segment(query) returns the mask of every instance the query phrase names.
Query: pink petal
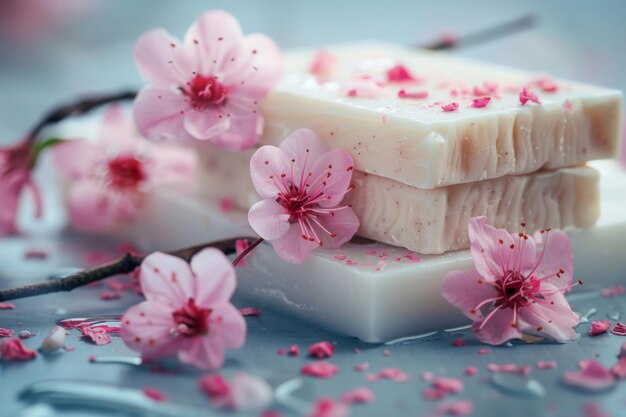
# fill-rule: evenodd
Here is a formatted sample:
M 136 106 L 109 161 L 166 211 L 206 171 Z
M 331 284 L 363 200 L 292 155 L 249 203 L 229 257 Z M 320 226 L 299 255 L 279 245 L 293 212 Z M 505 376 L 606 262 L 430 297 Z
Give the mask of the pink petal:
M 456 102 L 452 102 L 441 106 L 443 112 L 453 112 L 457 110 L 459 106 L 460 105 Z
M 522 336 L 519 327 L 513 327 L 513 310 L 508 308 L 503 308 L 494 314 L 486 323 L 483 327 L 479 329 L 483 321 L 478 321 L 473 324 L 473 330 L 477 338 L 484 343 L 494 345 L 499 345 L 514 339 L 520 339 Z
M 571 243 L 567 234 L 559 230 L 552 230 L 543 234 L 543 253 L 540 257 L 541 261 L 537 269 L 534 274 L 538 277 L 554 276 L 543 281 L 554 285 L 559 288 L 565 288 L 572 284 L 573 276 L 573 253 Z M 557 272 L 559 276 L 555 276 Z
M 163 29 L 156 29 L 145 33 L 136 41 L 133 52 L 133 56 L 138 69 L 142 76 L 150 83 L 156 86 L 166 88 L 173 86 L 180 86 L 184 85 L 194 69 L 190 64 L 179 40 L 172 36 Z
M 184 116 L 183 123 L 185 128 L 190 135 L 197 139 L 204 140 L 211 140 L 218 137 L 228 131 L 231 126 L 231 119 L 224 114 L 221 109 L 213 109 L 212 108 L 201 110 L 191 109 L 186 112 Z
M 366 387 L 358 387 L 347 391 L 343 394 L 341 398 L 344 403 L 349 404 L 365 404 L 374 401 L 375 396 L 372 390 Z
M 225 73 L 223 81 L 226 86 L 235 94 L 244 96 L 251 100 L 258 100 L 264 98 L 269 92 L 273 90 L 282 76 L 283 66 L 283 61 L 281 51 L 272 39 L 262 34 L 253 34 L 248 36 L 244 39 L 242 55 L 236 62 L 236 66 Z
M 240 25 L 234 17 L 225 11 L 215 10 L 203 14 L 194 22 L 185 35 L 185 44 L 196 48 L 201 68 L 197 69 L 198 73 L 209 75 L 227 73 L 237 64 L 230 59 L 240 57 L 243 52 L 243 37 Z
M 26 347 L 23 344 L 19 339 L 15 338 L 8 338 L 0 342 L 0 357 L 5 361 L 18 361 L 31 360 L 36 358 L 37 352 Z
M 279 238 L 270 242 L 279 257 L 288 262 L 293 263 L 300 264 L 305 262 L 310 252 L 320 245 L 315 241 L 310 241 L 302 237 L 302 233 L 298 224 L 293 224 L 285 234 Z
M 533 334 L 540 334 L 560 343 L 577 340 L 576 332 L 572 328 L 579 323 L 579 318 L 577 314 L 573 312 L 563 294 L 557 291 L 556 287 L 545 283 L 541 286 L 545 290 L 550 290 L 551 294 L 545 296 L 545 299 L 535 299 L 536 302 L 518 311 L 519 316 L 522 323 L 523 331 Z
M 158 252 L 155 252 L 147 256 L 142 263 L 140 269 L 140 282 L 143 293 L 148 301 L 169 306 L 172 310 L 176 310 L 188 302 L 189 298 L 195 298 L 195 279 L 189 265 L 182 259 L 171 255 Z
M 436 407 L 434 413 L 436 415 L 443 415 L 464 416 L 469 414 L 474 410 L 474 405 L 472 401 L 468 400 L 455 400 L 453 401 L 449 401 L 441 404 Z
M 166 140 L 179 142 L 193 139 L 186 129 L 184 124 L 185 112 L 191 109 L 184 96 L 168 89 L 152 87 L 144 87 L 139 93 L 134 101 L 133 110 L 133 116 L 138 129 L 145 138 L 155 141 L 162 141 Z
M 229 260 L 220 250 L 213 248 L 206 248 L 192 257 L 190 264 L 192 273 L 193 286 L 190 294 L 194 294 L 197 305 L 207 307 L 220 301 L 228 301 L 232 296 L 236 287 L 236 276 L 234 268 Z
M 109 149 L 113 143 L 121 147 L 128 147 L 134 151 L 137 147 L 137 143 L 140 138 L 138 134 L 134 123 L 131 117 L 127 116 L 124 108 L 119 104 L 112 104 L 107 108 L 102 120 L 100 129 L 96 143 L 100 144 Z M 103 156 L 95 153 L 94 157 L 101 157 Z
M 330 342 L 326 341 L 322 341 L 313 344 L 309 347 L 308 352 L 309 356 L 317 358 L 329 358 L 333 356 L 335 352 L 335 348 Z
M 497 292 L 494 287 L 483 279 L 476 270 L 460 270 L 456 271 L 452 271 L 445 276 L 442 284 L 441 293 L 445 299 L 459 309 L 469 318 L 473 320 L 478 320 L 483 318 L 482 312 L 475 308 L 482 302 L 491 298 L 497 297 Z
M 323 231 L 316 226 L 314 226 L 318 235 L 323 242 L 324 248 L 337 248 L 339 247 L 354 237 L 360 225 L 359 220 L 351 206 L 343 209 L 333 212 L 334 215 L 327 215 L 321 216 L 317 219 L 325 228 L 335 234 L 335 236 L 329 236 Z
M 346 417 L 350 414 L 348 406 L 342 402 L 336 401 L 330 398 L 323 397 L 318 399 L 315 403 L 311 412 L 306 417 Z
M 239 151 L 247 149 L 257 144 L 260 136 L 263 130 L 264 120 L 259 111 L 249 110 L 247 114 L 242 114 L 240 109 L 231 113 L 230 121 L 230 125 L 228 130 L 210 139 L 213 144 L 223 149 L 234 151 Z M 231 100 L 227 105 L 227 110 L 230 109 L 229 105 L 235 100 L 231 96 Z
M 275 240 L 285 235 L 291 226 L 289 222 L 290 216 L 285 207 L 281 205 L 274 200 L 266 199 L 256 203 L 250 208 L 248 216 L 250 225 L 259 236 L 267 240 Z
M 351 80 L 345 81 L 341 86 L 339 93 L 349 97 L 353 97 L 365 99 L 374 99 L 382 97 L 386 94 L 386 90 L 374 81 L 367 79 L 359 79 L 357 80 Z
M 604 320 L 601 320 L 597 321 L 591 321 L 591 327 L 589 330 L 589 334 L 590 336 L 594 336 L 605 333 L 608 331 L 611 326 L 611 322 Z
M 479 98 L 473 98 L 471 107 L 476 108 L 482 108 L 487 106 L 491 100 L 491 97 L 483 97 Z
M 151 399 L 155 401 L 162 402 L 167 400 L 167 397 L 164 392 L 156 388 L 152 387 L 145 387 L 141 390 L 146 397 Z
M 318 205 L 325 208 L 336 206 L 341 202 L 347 190 L 350 188 L 354 165 L 352 157 L 349 152 L 342 149 L 336 149 L 327 152 L 317 160 L 311 169 L 314 178 L 322 176 L 323 180 L 327 185 L 323 187 L 323 192 L 327 198 L 319 202 Z
M 52 147 L 52 154 L 55 167 L 66 177 L 71 180 L 76 180 L 84 177 L 90 170 L 93 166 L 94 161 L 99 158 L 96 147 L 89 141 L 82 139 L 67 141 Z
M 607 390 L 613 387 L 616 383 L 615 377 L 613 375 L 610 371 L 605 369 L 600 363 L 594 360 L 585 360 L 580 362 L 580 366 L 581 370 L 578 372 L 565 372 L 563 375 L 563 381 L 568 385 L 587 391 L 595 392 Z
M 329 378 L 335 375 L 338 371 L 338 367 L 328 362 L 322 361 L 318 362 L 309 363 L 301 368 L 301 374 L 321 378 Z
M 196 155 L 193 151 L 177 146 L 169 146 L 163 144 L 152 148 L 149 156 L 150 160 L 148 164 L 150 171 L 149 177 L 152 184 L 158 185 L 162 184 L 186 182 L 191 182 L 195 177 L 197 166 L 197 160 Z
M 288 174 L 291 170 L 293 164 L 293 176 L 291 177 L 298 186 L 302 174 L 307 175 L 318 159 L 323 158 L 328 149 L 315 132 L 309 129 L 298 129 L 287 136 L 278 148 L 285 153 L 285 158 L 288 162 Z
M 278 148 L 271 146 L 262 146 L 252 155 L 250 163 L 250 170 L 252 181 L 257 192 L 264 198 L 276 199 L 280 190 L 276 184 L 281 178 L 281 174 L 290 175 L 290 165 L 284 153 Z
M 244 318 L 240 311 L 229 302 L 225 301 L 221 301 L 212 306 L 213 311 L 210 317 L 210 326 L 213 331 L 213 337 L 219 340 L 226 348 L 235 349 L 241 347 L 245 342 L 247 330 L 247 326 Z
M 309 67 L 309 73 L 315 76 L 319 79 L 325 80 L 331 78 L 333 72 L 336 66 L 338 60 L 337 56 L 330 52 L 323 49 L 319 49 L 315 54 Z
M 145 301 L 129 308 L 123 315 L 120 335 L 126 345 L 132 349 L 141 352 L 143 358 L 148 359 L 157 359 L 166 357 L 176 353 L 179 349 L 183 348 L 188 341 L 181 338 L 174 337 L 171 330 L 175 328 L 175 323 L 172 315 L 172 311 L 168 306 L 147 301 Z

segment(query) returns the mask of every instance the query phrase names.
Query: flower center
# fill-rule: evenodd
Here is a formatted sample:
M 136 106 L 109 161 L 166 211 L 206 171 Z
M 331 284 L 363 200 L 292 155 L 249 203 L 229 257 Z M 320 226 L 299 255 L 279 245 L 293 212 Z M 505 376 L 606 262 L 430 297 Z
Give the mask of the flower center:
M 496 305 L 504 305 L 507 307 L 513 308 L 514 306 L 519 307 L 528 305 L 529 301 L 540 292 L 540 280 L 533 276 L 527 279 L 517 271 L 509 271 L 502 280 L 500 280 L 496 283 L 496 287 L 500 300 Z
M 133 156 L 120 156 L 109 161 L 107 167 L 108 169 L 107 176 L 113 187 L 124 189 L 135 189 L 140 183 L 146 179 L 146 175 L 141 161 Z
M 196 305 L 194 299 L 190 298 L 186 304 L 180 309 L 173 312 L 172 314 L 176 325 L 175 330 L 177 334 L 186 337 L 191 337 L 208 334 L 209 330 L 209 317 L 213 310 L 207 308 L 203 308 Z
M 208 106 L 215 105 L 220 105 L 224 103 L 227 96 L 228 90 L 220 84 L 214 76 L 207 76 L 197 75 L 187 84 L 187 88 L 181 88 L 181 91 L 191 98 L 191 106 L 197 110 L 201 110 Z

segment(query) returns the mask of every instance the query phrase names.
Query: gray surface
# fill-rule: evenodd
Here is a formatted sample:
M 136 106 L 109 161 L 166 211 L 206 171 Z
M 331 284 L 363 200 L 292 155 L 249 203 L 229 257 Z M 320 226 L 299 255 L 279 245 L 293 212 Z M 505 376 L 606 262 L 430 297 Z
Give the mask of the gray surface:
M 247 32 L 263 31 L 276 38 L 281 47 L 312 46 L 326 43 L 373 38 L 408 43 L 431 39 L 447 29 L 462 33 L 523 14 L 539 6 L 540 26 L 534 30 L 460 52 L 464 55 L 625 89 L 626 28 L 623 24 L 626 8 L 624 1 L 584 2 L 534 1 L 519 3 L 511 1 L 382 2 L 342 1 L 290 2 L 272 1 L 208 2 L 120 1 L 92 1 L 93 10 L 48 32 L 41 43 L 26 45 L 5 38 L 0 41 L 0 144 L 18 139 L 44 110 L 79 93 L 101 91 L 141 85 L 130 56 L 134 39 L 146 29 L 161 25 L 179 36 L 202 9 L 221 6 L 236 14 Z M 357 385 L 371 386 L 377 397 L 372 405 L 354 407 L 353 416 L 425 415 L 435 404 L 421 399 L 421 392 L 427 385 L 418 378 L 426 370 L 445 375 L 460 376 L 465 365 L 479 366 L 479 376 L 465 377 L 466 391 L 455 397 L 475 400 L 475 416 L 533 416 L 537 415 L 580 416 L 582 403 L 598 402 L 615 416 L 626 415 L 626 384 L 606 394 L 588 395 L 565 388 L 559 383 L 562 372 L 575 369 L 577 360 L 596 357 L 606 365 L 612 364 L 624 338 L 611 335 L 588 338 L 586 324 L 580 326 L 581 342 L 564 345 L 519 345 L 492 349 L 491 355 L 477 355 L 478 345 L 468 336 L 465 348 L 451 347 L 451 337 L 440 336 L 407 345 L 390 347 L 390 357 L 383 356 L 384 347 L 365 345 L 350 339 L 338 338 L 310 326 L 268 312 L 259 318 L 248 318 L 250 333 L 245 348 L 230 353 L 225 373 L 240 368 L 290 379 L 308 359 L 277 356 L 276 350 L 297 342 L 301 348 L 324 338 L 337 343 L 338 354 L 331 360 L 342 368 L 332 380 L 312 380 L 303 396 L 336 395 Z M 39 358 L 35 362 L 0 364 L 0 415 L 9 415 L 21 406 L 15 394 L 28 383 L 42 379 L 65 378 L 101 381 L 128 387 L 154 386 L 163 389 L 173 401 L 202 405 L 209 403 L 197 388 L 198 372 L 188 370 L 176 375 L 159 375 L 142 368 L 87 363 L 88 356 L 130 353 L 119 340 L 100 348 L 79 340 L 74 332 L 67 340 L 77 351 Z M 0 240 L 0 288 L 38 280 L 55 268 L 79 265 L 87 248 L 116 247 L 105 240 L 58 235 L 58 223 L 51 221 L 48 227 L 28 227 L 36 232 L 29 237 Z M 101 301 L 98 288 L 17 301 L 17 310 L 0 310 L 0 326 L 35 331 L 39 336 L 24 343 L 35 348 L 58 317 L 120 312 L 137 300 L 129 296 L 116 301 Z M 549 395 L 536 399 L 520 398 L 503 393 L 487 383 L 486 363 L 534 364 L 538 360 L 558 360 L 557 370 L 533 370 L 531 375 L 545 385 Z M 594 318 L 605 318 L 608 312 L 626 313 L 625 297 L 606 299 L 594 295 L 593 277 L 587 277 L 588 286 L 574 302 L 578 312 L 595 306 L 600 310 Z M 412 375 L 413 381 L 401 384 L 385 381 L 370 383 L 351 369 L 354 364 L 369 361 L 372 370 L 396 365 Z M 53 255 L 45 261 L 24 261 L 23 252 L 28 247 L 48 248 Z M 88 411 L 63 412 L 63 415 L 88 415 Z M 54 200 L 54 189 L 46 188 L 49 199 Z M 49 215 L 48 220 L 59 220 L 56 214 Z M 363 350 L 359 355 L 353 353 L 356 346 Z

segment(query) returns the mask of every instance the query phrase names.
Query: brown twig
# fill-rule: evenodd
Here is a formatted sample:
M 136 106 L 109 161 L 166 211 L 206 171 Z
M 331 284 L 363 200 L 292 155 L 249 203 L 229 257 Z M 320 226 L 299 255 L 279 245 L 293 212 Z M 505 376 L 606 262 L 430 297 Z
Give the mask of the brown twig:
M 78 287 L 116 275 L 129 273 L 135 270 L 141 263 L 145 256 L 134 255 L 130 253 L 127 253 L 116 260 L 89 270 L 81 271 L 70 275 L 64 278 L 37 283 L 4 290 L 0 290 L 0 302 L 12 300 L 55 292 L 70 291 Z M 213 247 L 219 249 L 226 255 L 235 253 L 235 242 L 240 239 L 252 240 L 254 238 L 240 237 L 208 243 L 173 251 L 166 253 L 178 257 L 188 261 L 197 253 L 203 249 L 209 247 Z

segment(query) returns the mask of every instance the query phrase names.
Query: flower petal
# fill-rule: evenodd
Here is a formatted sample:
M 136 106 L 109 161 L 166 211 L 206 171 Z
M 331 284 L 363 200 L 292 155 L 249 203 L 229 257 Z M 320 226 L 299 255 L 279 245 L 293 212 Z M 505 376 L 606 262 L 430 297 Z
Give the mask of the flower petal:
M 219 368 L 223 365 L 225 358 L 225 348 L 220 342 L 216 343 L 212 341 L 213 337 L 209 336 L 205 337 L 193 337 L 186 349 L 178 351 L 178 357 L 181 362 L 189 364 L 204 370 L 213 370 Z
M 282 174 L 285 174 L 287 180 L 291 179 L 290 166 L 284 153 L 278 148 L 266 145 L 258 149 L 251 158 L 250 163 L 250 171 L 252 180 L 255 188 L 262 198 L 277 198 L 279 192 L 285 192 L 284 186 L 279 187 Z
M 544 282 L 548 282 L 561 289 L 571 285 L 573 278 L 573 254 L 570 240 L 566 233 L 559 230 L 556 230 L 544 233 L 544 246 L 543 253 L 539 255 L 541 260 L 534 274 L 540 278 L 545 277 L 552 276 L 552 278 L 545 279 Z M 559 273 L 559 278 L 555 275 Z M 562 273 L 559 272 L 561 270 L 565 271 Z
M 346 150 L 341 149 L 337 149 L 327 152 L 315 162 L 311 170 L 314 178 L 322 177 L 318 180 L 327 183 L 322 189 L 327 198 L 320 201 L 318 205 L 325 208 L 337 206 L 342 200 L 346 192 L 349 188 L 354 168 L 352 156 Z M 316 186 L 313 184 L 310 188 L 315 190 Z
M 194 179 L 197 168 L 197 158 L 195 153 L 189 149 L 186 149 L 179 146 L 170 146 L 163 144 L 151 150 L 148 166 L 150 170 L 149 180 L 154 184 L 161 184 L 183 182 L 189 182 Z
M 533 334 L 539 334 L 561 343 L 577 340 L 577 336 L 573 327 L 579 323 L 579 317 L 571 308 L 564 295 L 558 291 L 557 287 L 551 285 L 546 283 L 542 283 L 542 291 L 550 291 L 550 295 L 544 295 L 544 299 L 537 298 L 535 303 L 531 304 L 527 307 L 519 310 L 519 317 L 523 324 L 522 331 Z
M 220 339 L 226 348 L 236 349 L 244 345 L 246 337 L 247 329 L 245 319 L 241 313 L 234 305 L 227 301 L 222 301 L 213 305 L 213 311 L 210 318 L 210 325 L 214 335 Z
M 284 152 L 289 163 L 290 171 L 293 164 L 293 179 L 297 187 L 301 182 L 301 173 L 308 174 L 316 161 L 324 155 L 327 151 L 326 145 L 321 140 L 315 132 L 309 129 L 298 129 L 287 136 L 278 148 Z
M 354 237 L 360 225 L 359 220 L 351 206 L 343 209 L 332 212 L 331 215 L 326 215 L 320 216 L 317 220 L 329 231 L 335 234 L 335 236 L 329 236 L 326 232 L 319 230 L 317 226 L 314 226 L 318 235 L 323 242 L 323 248 L 337 248 Z
M 140 137 L 132 118 L 127 116 L 123 107 L 119 104 L 113 104 L 107 108 L 102 120 L 97 142 L 101 147 L 111 148 L 113 144 L 118 145 L 120 151 L 130 151 L 137 147 Z
M 194 292 L 197 306 L 212 308 L 212 305 L 217 302 L 230 300 L 236 288 L 236 277 L 234 268 L 228 258 L 220 251 L 214 248 L 207 248 L 193 256 L 190 263 L 194 278 Z
M 481 329 L 480 327 L 486 319 L 473 323 L 473 329 L 474 333 L 481 342 L 493 345 L 499 345 L 514 339 L 520 339 L 522 336 L 519 326 L 515 327 L 513 325 L 513 310 L 505 307 L 494 313 L 487 321 Z
M 223 149 L 238 151 L 250 148 L 258 143 L 259 138 L 263 131 L 264 120 L 255 101 L 234 95 L 230 95 L 224 107 L 222 112 L 229 115 L 230 124 L 229 129 L 221 134 L 211 138 L 211 142 Z
M 184 124 L 185 113 L 190 107 L 183 96 L 170 90 L 156 87 L 145 87 L 139 93 L 134 102 L 133 109 L 133 116 L 137 127 L 143 136 L 150 140 L 157 141 L 169 140 L 178 142 L 194 139 L 187 131 Z
M 459 309 L 469 318 L 475 321 L 483 318 L 482 312 L 475 308 L 483 301 L 497 297 L 497 291 L 491 284 L 485 281 L 475 268 L 467 270 L 458 270 L 449 272 L 444 278 L 441 290 L 442 296 L 449 302 Z
M 225 116 L 221 110 L 206 109 L 202 110 L 197 110 L 193 109 L 186 112 L 184 118 L 184 124 L 185 128 L 189 134 L 197 139 L 204 140 L 211 140 L 220 136 L 228 131 L 232 124 L 231 118 Z
M 185 339 L 174 337 L 170 331 L 176 326 L 171 311 L 166 305 L 145 301 L 129 308 L 122 317 L 121 336 L 125 344 L 131 348 L 141 352 L 144 359 L 156 359 L 166 357 L 172 355 L 185 345 Z
M 300 264 L 305 262 L 310 252 L 320 245 L 315 241 L 311 241 L 302 237 L 302 232 L 297 224 L 292 224 L 288 231 L 278 239 L 270 241 L 276 252 L 279 257 L 291 263 Z
M 286 209 L 274 200 L 270 199 L 265 199 L 254 204 L 249 210 L 248 217 L 250 225 L 259 236 L 266 240 L 270 241 L 279 238 L 285 234 L 290 227 L 289 219 L 290 215 Z
M 156 252 L 147 256 L 142 262 L 140 272 L 140 282 L 143 293 L 148 301 L 169 306 L 172 310 L 176 310 L 182 307 L 189 299 L 195 297 L 194 288 L 194 283 L 191 270 L 189 264 L 180 258 L 167 254 Z
M 84 139 L 77 139 L 63 142 L 52 147 L 52 156 L 55 167 L 67 178 L 74 181 L 83 177 L 93 165 L 94 161 L 97 157 L 96 153 L 97 151 L 94 144 Z
M 184 46 L 178 40 L 163 29 L 156 29 L 145 33 L 136 41 L 133 53 L 135 63 L 140 73 L 147 81 L 155 86 L 166 88 L 173 86 L 181 86 L 185 84 L 192 75 L 193 67 L 189 54 L 185 53 Z

